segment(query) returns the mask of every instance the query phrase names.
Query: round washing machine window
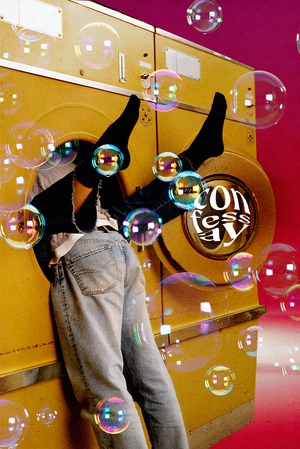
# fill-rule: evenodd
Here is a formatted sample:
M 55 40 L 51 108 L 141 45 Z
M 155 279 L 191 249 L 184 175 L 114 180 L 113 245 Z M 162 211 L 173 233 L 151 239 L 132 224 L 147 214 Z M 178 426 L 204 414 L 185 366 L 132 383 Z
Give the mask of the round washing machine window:
M 205 178 L 206 186 L 203 202 L 200 200 L 195 202 L 196 209 L 187 211 L 184 216 L 185 231 L 190 242 L 196 250 L 207 257 L 220 259 L 225 258 L 247 247 L 254 235 L 257 216 L 257 209 L 256 200 L 253 194 L 247 186 L 240 180 L 231 176 L 219 174 Z

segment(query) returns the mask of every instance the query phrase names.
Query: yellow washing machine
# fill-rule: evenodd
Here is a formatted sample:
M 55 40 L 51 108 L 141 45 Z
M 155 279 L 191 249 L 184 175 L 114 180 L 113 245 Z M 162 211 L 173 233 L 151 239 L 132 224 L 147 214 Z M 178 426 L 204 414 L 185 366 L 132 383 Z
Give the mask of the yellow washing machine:
M 157 154 L 168 150 L 178 154 L 187 149 L 208 114 L 215 90 L 224 93 L 229 104 L 229 93 L 235 81 L 251 68 L 187 41 L 89 1 L 57 0 L 0 2 L 1 32 L 0 64 L 1 100 L 1 171 L 5 164 L 8 146 L 17 145 L 31 128 L 40 136 L 50 132 L 56 146 L 76 140 L 96 141 L 101 133 L 118 117 L 132 92 L 142 99 L 139 120 L 130 138 L 131 164 L 119 179 L 125 196 L 153 180 L 152 163 Z M 144 271 L 147 285 L 147 305 L 155 338 L 174 382 L 182 410 L 191 448 L 208 447 L 253 420 L 258 319 L 267 310 L 259 304 L 256 285 L 235 287 L 225 276 L 231 258 L 242 252 L 249 255 L 254 267 L 262 250 L 271 243 L 275 224 L 274 198 L 268 178 L 256 159 L 255 131 L 241 125 L 228 109 L 224 129 L 225 152 L 222 156 L 207 160 L 197 172 L 206 180 L 207 198 L 196 210 L 188 211 L 165 225 L 160 239 L 151 246 L 135 248 Z M 0 405 L 15 413 L 18 423 L 8 436 L 0 427 L 0 442 L 4 448 L 10 437 L 19 448 L 43 447 L 96 448 L 95 438 L 88 424 L 82 419 L 65 371 L 52 319 L 49 301 L 49 284 L 38 265 L 32 248 L 28 250 L 11 248 L 1 237 L 0 336 Z M 185 86 L 181 102 L 176 109 L 166 112 L 155 112 L 143 98 L 142 92 L 149 74 L 158 69 L 173 70 L 181 76 Z M 6 210 L 5 201 L 17 204 L 28 201 L 37 170 L 16 165 L 13 177 L 6 183 L 0 180 L 1 212 Z M 97 37 L 95 47 L 84 41 L 87 36 Z M 246 335 L 251 337 L 251 350 L 242 345 Z M 34 160 L 34 148 L 28 145 L 27 158 Z M 213 387 L 210 376 L 216 376 L 221 387 Z M 13 182 L 22 179 L 22 188 Z

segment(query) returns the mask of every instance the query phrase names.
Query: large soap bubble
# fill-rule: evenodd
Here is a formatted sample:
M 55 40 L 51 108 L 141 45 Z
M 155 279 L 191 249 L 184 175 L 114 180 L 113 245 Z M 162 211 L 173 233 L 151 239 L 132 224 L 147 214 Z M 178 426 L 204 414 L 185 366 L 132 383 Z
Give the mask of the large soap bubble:
M 141 246 L 145 245 L 146 246 L 151 245 L 158 237 L 162 231 L 162 220 L 155 212 L 150 210 L 146 208 L 142 208 L 133 211 L 128 214 L 123 223 L 123 232 L 125 237 L 130 239 L 134 244 Z
M 35 174 L 35 170 L 29 170 L 25 168 L 15 165 L 15 158 L 8 157 L 7 159 L 3 159 L 3 164 L 1 168 L 0 191 L 0 212 L 14 211 L 26 205 L 30 201 L 31 190 L 30 186 L 32 185 Z M 9 162 L 5 163 L 8 159 Z
M 187 10 L 187 18 L 188 24 L 192 26 L 197 30 L 205 34 L 210 32 L 215 31 L 222 21 L 222 8 L 213 0 L 195 0 L 190 6 Z
M 15 211 L 3 213 L 1 217 L 0 228 L 2 236 L 8 245 L 17 249 L 28 249 L 40 241 L 44 234 L 45 226 L 45 219 L 39 210 L 32 205 L 28 204 L 22 208 Z
M 157 177 L 159 179 L 166 182 L 169 182 L 174 179 L 176 175 L 180 174 L 182 167 L 182 162 L 180 158 L 176 154 L 169 152 L 165 152 L 158 155 L 154 160 L 152 167 L 153 172 Z
M 107 177 L 111 176 L 117 173 L 121 169 L 124 159 L 124 157 L 122 153 L 116 146 L 108 144 L 104 144 L 106 145 L 102 145 L 95 150 L 92 159 L 92 163 L 94 168 L 101 174 Z
M 195 172 L 191 171 L 183 171 L 176 176 L 171 182 L 169 188 L 169 195 L 170 199 L 174 202 L 176 206 L 183 209 L 190 210 L 195 208 L 195 201 L 202 203 L 206 196 L 206 184 L 204 180 L 200 175 Z
M 131 407 L 127 405 L 125 401 L 122 399 L 114 397 L 115 398 L 106 398 L 101 401 L 97 404 L 97 410 L 94 416 L 95 421 L 98 426 L 105 432 L 111 434 L 117 434 L 122 432 L 126 430 L 130 423 Z
M 255 271 L 256 277 L 259 283 L 266 293 L 276 298 L 285 296 L 291 287 L 298 283 L 299 279 L 299 274 L 300 260 L 298 252 L 291 246 L 283 244 L 274 244 L 265 249 L 262 253 L 258 261 L 259 268 Z
M 157 70 L 150 75 L 147 79 L 148 84 L 149 88 L 144 89 L 143 94 L 144 98 L 150 107 L 155 110 L 164 112 L 169 111 L 177 107 L 181 101 L 183 93 L 184 87 L 183 81 L 178 74 L 170 70 Z
M 119 36 L 116 30 L 111 26 L 105 23 L 99 22 L 95 22 L 85 25 L 80 31 L 80 36 L 77 44 L 75 44 L 75 53 L 86 66 L 95 69 L 101 69 L 107 67 L 112 63 L 114 56 L 118 52 Z
M 245 74 L 238 79 L 230 92 L 231 96 L 230 105 L 233 113 L 239 122 L 248 127 L 259 129 L 264 129 L 275 125 L 283 115 L 286 108 L 286 89 L 282 82 L 273 74 L 263 71 L 253 71 Z
M 0 401 L 0 447 L 12 449 L 17 447 L 25 437 L 28 431 L 29 421 L 29 416 L 27 410 L 17 403 L 9 399 L 2 398 Z
M 6 144 L 6 151 L 7 155 L 15 157 L 15 163 L 21 167 L 30 168 L 38 168 L 51 158 L 55 150 L 53 134 L 49 130 L 38 123 L 36 124 L 32 122 L 25 122 L 13 127 L 10 131 Z

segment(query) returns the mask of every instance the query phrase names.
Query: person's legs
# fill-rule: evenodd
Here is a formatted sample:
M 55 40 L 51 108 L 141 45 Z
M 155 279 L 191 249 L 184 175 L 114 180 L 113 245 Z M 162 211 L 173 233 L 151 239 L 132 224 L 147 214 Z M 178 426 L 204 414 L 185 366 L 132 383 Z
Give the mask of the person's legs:
M 100 448 L 131 449 L 131 448 L 148 449 L 140 420 L 131 396 L 128 392 L 123 372 L 123 361 L 121 345 L 124 299 L 124 279 L 126 267 L 122 248 L 127 241 L 123 240 L 119 244 L 115 244 L 109 233 L 96 231 L 88 235 L 83 236 L 55 268 L 55 275 L 51 290 L 53 309 L 64 359 L 76 398 L 82 404 L 82 415 L 91 422 Z M 124 400 L 127 406 L 132 408 L 129 427 L 123 432 L 118 434 L 109 434 L 102 431 L 95 423 L 94 414 L 97 410 L 96 406 L 102 399 L 114 397 Z
M 188 442 L 181 412 L 173 384 L 155 342 L 146 306 L 145 297 L 144 278 L 140 263 L 134 251 L 130 245 L 126 244 L 123 248 L 128 269 L 125 276 L 124 290 L 125 294 L 122 330 L 122 348 L 126 377 L 134 399 L 141 407 L 153 449 L 188 449 Z M 121 239 L 118 233 L 111 233 Z
M 172 383 L 155 343 L 145 302 L 144 276 L 138 259 L 132 248 L 120 234 L 114 231 L 107 233 L 97 231 L 81 238 L 57 266 L 55 279 L 51 291 L 54 312 L 65 362 L 76 397 L 83 407 L 82 415 L 91 422 L 100 448 L 129 449 L 133 448 L 146 449 L 147 445 L 140 420 L 133 402 L 134 399 L 141 407 L 153 449 L 188 449 L 188 443 L 180 409 Z M 117 434 L 106 434 L 95 424 L 94 417 L 97 403 L 102 399 L 117 397 L 125 401 L 126 405 L 132 409 L 128 428 L 124 432 Z M 128 392 L 128 387 L 133 396 Z

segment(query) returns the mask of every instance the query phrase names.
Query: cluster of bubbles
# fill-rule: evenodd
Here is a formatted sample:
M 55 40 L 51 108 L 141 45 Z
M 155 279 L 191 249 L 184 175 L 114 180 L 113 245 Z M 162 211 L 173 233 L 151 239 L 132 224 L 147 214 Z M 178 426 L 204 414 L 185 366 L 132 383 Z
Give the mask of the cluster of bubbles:
M 128 428 L 130 422 L 130 418 L 132 413 L 132 408 L 122 399 L 115 397 L 111 398 L 106 398 L 100 401 L 97 405 L 97 409 L 94 414 L 94 418 L 97 425 L 105 432 L 111 434 L 116 434 L 120 433 L 124 431 Z
M 268 294 L 274 298 L 286 299 L 286 304 L 296 304 L 299 294 L 300 260 L 298 251 L 294 248 L 285 244 L 273 244 L 263 250 L 259 256 L 255 260 L 251 254 L 244 252 L 238 253 L 231 257 L 228 261 L 227 267 L 223 274 L 225 281 L 235 289 L 241 291 L 249 291 L 257 284 Z
M 190 6 L 187 10 L 187 21 L 189 25 L 193 26 L 196 30 L 201 32 L 204 34 L 212 32 L 216 30 L 222 22 L 222 15 L 223 17 L 222 8 L 213 0 L 195 0 Z
M 29 414 L 26 408 L 21 405 L 17 401 L 6 398 L 2 398 L 0 401 L 0 447 L 12 449 L 17 447 L 24 439 L 28 433 L 30 422 Z M 36 413 L 36 420 L 48 428 L 56 420 L 58 413 L 52 406 L 45 406 Z

